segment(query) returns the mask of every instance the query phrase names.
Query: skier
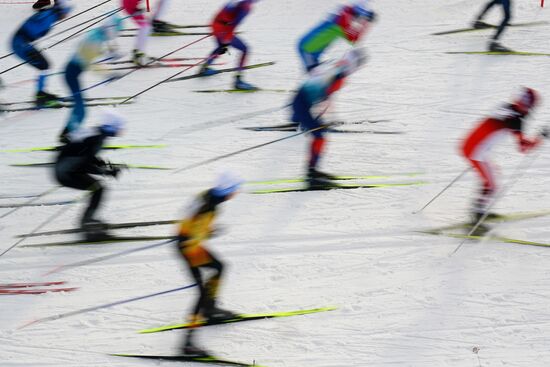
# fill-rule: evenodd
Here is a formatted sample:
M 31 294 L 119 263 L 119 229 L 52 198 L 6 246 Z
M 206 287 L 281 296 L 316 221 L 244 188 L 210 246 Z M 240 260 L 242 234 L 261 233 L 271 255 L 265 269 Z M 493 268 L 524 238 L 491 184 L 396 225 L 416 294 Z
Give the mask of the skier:
M 303 62 L 305 69 L 309 72 L 320 64 L 320 58 L 323 52 L 334 42 L 341 37 L 352 44 L 358 42 L 369 26 L 375 19 L 375 13 L 367 7 L 368 1 L 362 1 L 354 4 L 344 6 L 339 9 L 337 13 L 332 15 L 326 20 L 303 36 L 299 42 L 298 50 Z
M 211 69 L 210 66 L 217 57 L 227 52 L 229 46 L 233 47 L 241 51 L 241 58 L 239 62 L 239 70 L 236 76 L 234 85 L 235 89 L 246 90 L 253 90 L 258 88 L 242 80 L 242 72 L 245 66 L 248 53 L 248 47 L 240 38 L 235 35 L 235 29 L 251 11 L 252 5 L 259 0 L 230 0 L 215 17 L 211 25 L 213 34 L 216 39 L 217 45 L 204 64 L 200 72 L 204 76 L 210 76 L 217 73 L 216 69 Z
M 511 50 L 505 47 L 500 44 L 499 39 L 505 29 L 509 24 L 511 17 L 511 0 L 491 0 L 482 10 L 475 20 L 472 25 L 476 29 L 492 28 L 492 26 L 484 22 L 483 19 L 486 14 L 493 6 L 498 5 L 502 5 L 504 16 L 501 22 L 491 40 L 489 44 L 488 50 L 494 52 L 510 52 Z
M 487 160 L 487 156 L 498 137 L 505 132 L 511 132 L 517 140 L 520 151 L 525 154 L 542 142 L 541 136 L 531 139 L 525 137 L 523 132 L 524 120 L 536 105 L 539 98 L 537 92 L 530 88 L 522 88 L 519 97 L 511 103 L 506 104 L 493 116 L 487 118 L 474 128 L 463 142 L 461 148 L 461 152 L 478 174 L 482 183 L 479 193 L 472 206 L 472 223 L 476 224 L 484 216 L 496 190 L 496 183 L 491 163 Z M 489 228 L 480 224 L 478 234 L 484 234 Z M 545 130 L 542 136 L 549 135 Z M 499 216 L 489 213 L 488 215 Z
M 331 95 L 342 87 L 345 78 L 357 70 L 365 61 L 365 57 L 361 49 L 352 49 L 346 53 L 342 59 L 334 64 L 324 64 L 314 69 L 308 78 L 299 89 L 292 103 L 292 111 L 293 109 L 292 121 L 298 123 L 303 130 L 311 130 L 312 139 L 310 149 L 310 153 L 308 162 L 307 181 L 310 188 L 321 188 L 330 186 L 335 177 L 326 173 L 317 170 L 318 163 L 322 153 L 325 144 L 324 131 L 323 127 L 324 123 L 321 118 L 322 113 L 315 118 L 312 114 L 312 108 L 316 105 L 327 100 Z
M 233 312 L 220 308 L 216 305 L 219 285 L 224 269 L 224 264 L 210 251 L 203 246 L 203 242 L 214 234 L 213 222 L 218 211 L 218 205 L 234 197 L 243 181 L 234 174 L 227 172 L 220 175 L 217 181 L 216 186 L 200 194 L 192 204 L 189 215 L 180 223 L 178 239 L 178 248 L 191 274 L 195 280 L 200 290 L 199 297 L 191 315 L 191 322 L 199 324 L 202 320 L 212 321 L 229 319 L 237 316 Z M 188 330 L 182 350 L 185 355 L 196 356 L 204 356 L 209 354 L 196 346 L 193 339 L 196 327 Z
M 36 103 L 37 107 L 50 106 L 58 104 L 58 96 L 45 91 L 45 85 L 47 77 L 49 73 L 49 63 L 42 53 L 33 46 L 32 43 L 46 35 L 54 25 L 58 21 L 65 18 L 71 9 L 67 4 L 66 0 L 57 0 L 52 8 L 39 11 L 26 20 L 13 36 L 11 44 L 14 53 L 22 59 L 40 71 L 37 82 Z
M 105 239 L 109 237 L 102 227 L 103 223 L 95 217 L 95 213 L 99 206 L 105 189 L 100 180 L 90 175 L 97 175 L 117 177 L 120 172 L 120 168 L 98 158 L 97 154 L 101 149 L 106 138 L 120 135 L 125 122 L 122 116 L 114 111 L 106 110 L 103 115 L 101 125 L 90 129 L 82 128 L 72 132 L 70 142 L 62 147 L 55 163 L 55 177 L 62 186 L 83 190 L 88 190 L 91 194 L 90 202 L 80 221 L 81 226 L 84 230 L 86 239 L 91 240 Z
M 92 66 L 98 72 L 104 71 L 101 65 L 92 63 L 103 55 L 107 55 L 112 59 L 118 59 L 117 46 L 114 41 L 118 34 L 122 29 L 122 19 L 115 15 L 113 15 L 101 26 L 89 32 L 85 38 L 79 45 L 77 50 L 65 68 L 65 80 L 71 91 L 74 106 L 66 126 L 60 136 L 60 141 L 66 144 L 68 134 L 78 128 L 84 119 L 85 115 L 85 106 L 82 92 L 80 87 L 79 78 L 80 74 Z M 112 80 L 116 76 L 111 76 Z
M 151 59 L 146 56 L 145 49 L 146 43 L 151 31 L 151 23 L 155 32 L 167 32 L 171 30 L 168 23 L 164 22 L 159 19 L 160 15 L 164 13 L 168 2 L 168 0 L 159 0 L 159 4 L 151 22 L 145 15 L 145 11 L 141 6 L 142 0 L 122 0 L 122 7 L 126 13 L 130 15 L 138 26 L 138 32 L 136 39 L 135 47 L 132 52 L 132 58 L 135 64 L 139 66 L 145 66 Z

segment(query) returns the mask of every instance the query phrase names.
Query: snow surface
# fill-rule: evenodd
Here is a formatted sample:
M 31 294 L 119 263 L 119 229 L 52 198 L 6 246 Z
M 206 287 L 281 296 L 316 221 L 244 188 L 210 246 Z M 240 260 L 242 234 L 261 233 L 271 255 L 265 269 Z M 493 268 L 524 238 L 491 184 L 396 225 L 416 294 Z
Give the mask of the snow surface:
M 464 221 L 478 181 L 469 173 L 422 213 L 413 214 L 467 167 L 457 152 L 458 142 L 478 120 L 510 97 L 519 85 L 532 86 L 548 99 L 550 74 L 547 57 L 447 55 L 445 51 L 484 51 L 490 31 L 435 37 L 429 33 L 466 26 L 483 3 L 475 0 L 394 0 L 375 3 L 380 19 L 364 42 L 370 55 L 368 66 L 349 79 L 348 85 L 336 96 L 330 113 L 333 120 L 391 119 L 377 124 L 349 125 L 349 129 L 405 132 L 401 135 L 347 134 L 331 135 L 322 169 L 341 174 L 390 174 L 420 172 L 416 177 L 396 176 L 371 182 L 428 182 L 421 186 L 265 195 L 242 194 L 226 204 L 218 221 L 227 232 L 207 244 L 230 264 L 221 289 L 222 306 L 244 312 L 268 312 L 336 305 L 339 310 L 310 315 L 205 328 L 199 331 L 200 343 L 223 357 L 276 367 L 405 366 L 546 366 L 550 365 L 549 249 L 492 242 L 466 242 L 455 255 L 449 256 L 461 240 L 418 234 L 415 230 Z M 139 335 L 138 329 L 182 321 L 196 299 L 196 289 L 192 289 L 17 329 L 28 321 L 187 285 L 193 282 L 170 245 L 46 276 L 42 275 L 55 267 L 143 246 L 139 243 L 63 248 L 25 248 L 21 245 L 66 239 L 74 236 L 54 236 L 26 240 L 0 258 L 0 283 L 64 280 L 80 289 L 74 293 L 0 297 L 0 366 L 151 366 L 157 363 L 113 357 L 108 353 L 177 353 L 183 331 Z M 286 105 L 289 93 L 199 94 L 192 90 L 229 87 L 233 76 L 225 75 L 162 85 L 138 97 L 135 104 L 118 107 L 131 121 L 125 135 L 114 142 L 126 144 L 167 144 L 167 148 L 104 152 L 110 160 L 135 164 L 154 164 L 179 168 L 291 134 L 244 131 L 239 127 L 287 123 L 288 109 L 244 118 L 248 114 Z M 303 175 L 307 140 L 301 136 L 182 172 L 139 170 L 126 171 L 118 181 L 108 180 L 108 199 L 99 214 L 109 222 L 176 219 L 193 196 L 213 182 L 217 172 L 230 168 L 250 181 Z M 241 29 L 252 50 L 250 62 L 277 61 L 276 65 L 247 72 L 246 80 L 264 88 L 294 89 L 303 77 L 295 47 L 297 40 L 338 4 L 329 0 L 260 1 Z M 514 183 L 494 209 L 507 213 L 549 209 L 548 186 L 550 152 L 543 145 L 529 168 L 518 175 L 515 170 L 526 162 L 509 138 L 493 152 L 503 187 L 511 179 Z M 54 144 L 68 116 L 68 110 L 10 114 L 0 121 L 2 150 Z M 55 216 L 41 231 L 74 227 L 85 204 L 24 208 L 0 220 L 1 253 L 19 240 L 14 236 L 31 231 Z M 1 195 L 37 194 L 56 186 L 48 169 L 9 167 L 14 163 L 51 161 L 53 153 L 1 153 Z M 137 71 L 127 78 L 89 92 L 88 96 L 132 95 L 177 72 L 173 69 Z M 167 21 L 185 24 L 206 23 L 224 1 L 172 1 Z M 507 46 L 523 51 L 548 52 L 550 25 L 508 29 L 503 40 Z M 548 217 L 497 225 L 499 235 L 550 243 Z M 32 95 L 33 85 L 34 70 L 25 65 L 1 76 L 8 87 L 0 96 L 3 100 L 23 100 Z M 9 37 L 16 26 L 32 13 L 29 5 L 1 4 L 0 53 L 9 53 Z M 548 20 L 548 10 L 533 0 L 515 2 L 514 21 Z M 151 39 L 148 53 L 159 56 L 199 37 Z M 75 39 L 46 51 L 56 70 L 61 69 L 75 46 Z M 205 39 L 174 56 L 201 57 L 211 50 L 214 42 Z M 59 26 L 59 31 L 116 7 L 114 1 Z M 529 129 L 531 133 L 550 119 L 550 104 L 544 103 L 536 112 Z M 125 234 L 172 234 L 173 226 L 121 230 Z M 42 200 L 79 199 L 82 193 L 62 188 Z M 68 93 L 61 77 L 51 77 L 50 90 L 63 94 Z M 73 1 L 77 12 L 102 1 Z M 331 49 L 327 57 L 338 57 L 347 46 L 343 43 Z M 102 80 L 104 76 L 86 73 L 85 86 Z M 0 61 L 2 70 L 20 61 L 11 56 Z M 133 39 L 124 38 L 119 41 L 124 52 L 131 51 Z M 98 109 L 89 109 L 87 124 L 97 123 Z M 234 65 L 236 51 L 221 60 Z M 1 199 L 0 203 L 24 202 L 29 199 Z M 489 20 L 498 21 L 499 11 L 494 10 Z M 64 36 L 40 43 L 44 47 Z

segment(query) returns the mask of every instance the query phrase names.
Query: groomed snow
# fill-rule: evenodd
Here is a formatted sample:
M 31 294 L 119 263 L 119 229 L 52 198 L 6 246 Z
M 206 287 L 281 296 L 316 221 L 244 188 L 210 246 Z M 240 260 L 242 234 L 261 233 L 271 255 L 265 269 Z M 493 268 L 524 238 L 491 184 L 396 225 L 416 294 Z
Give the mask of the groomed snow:
M 420 186 L 263 195 L 249 194 L 250 188 L 225 205 L 218 220 L 225 233 L 206 244 L 229 264 L 220 294 L 223 307 L 247 313 L 339 306 L 334 312 L 205 328 L 199 331 L 200 343 L 222 357 L 273 367 L 410 366 L 546 366 L 550 364 L 549 249 L 492 242 L 466 242 L 456 254 L 449 256 L 462 240 L 419 234 L 414 231 L 464 221 L 477 183 L 475 175 L 468 174 L 420 214 L 412 215 L 467 167 L 457 149 L 460 140 L 478 120 L 508 99 L 520 85 L 530 86 L 550 100 L 548 57 L 447 55 L 446 51 L 484 51 L 491 30 L 437 37 L 429 33 L 467 26 L 482 4 L 477 0 L 419 1 L 397 0 L 375 2 L 379 20 L 363 43 L 370 56 L 367 66 L 352 77 L 331 106 L 330 119 L 350 122 L 388 118 L 389 122 L 346 126 L 357 130 L 402 131 L 402 135 L 332 134 L 321 168 L 339 174 L 383 174 L 422 173 L 413 177 L 396 176 L 371 182 L 427 182 Z M 75 238 L 71 236 L 53 236 L 26 240 L 0 258 L 0 283 L 64 280 L 80 290 L 63 294 L 0 296 L 0 366 L 154 366 L 156 362 L 111 357 L 109 353 L 175 354 L 184 336 L 181 331 L 140 335 L 136 330 L 182 321 L 195 301 L 196 289 L 192 289 L 18 329 L 24 322 L 187 285 L 193 282 L 172 247 L 166 246 L 47 276 L 42 275 L 57 266 L 115 253 L 151 243 L 133 243 L 63 248 L 23 248 L 28 244 Z M 167 144 L 166 148 L 104 152 L 111 161 L 179 168 L 291 134 L 282 132 L 250 132 L 239 128 L 288 122 L 287 108 L 245 119 L 244 115 L 286 105 L 291 93 L 201 94 L 192 90 L 229 87 L 233 76 L 225 75 L 161 85 L 135 99 L 137 103 L 117 108 L 130 120 L 125 136 L 112 141 L 123 144 Z M 109 195 L 99 215 L 108 222 L 175 219 L 190 200 L 214 181 L 216 173 L 229 168 L 251 181 L 303 175 L 307 139 L 301 136 L 185 171 L 126 170 L 119 180 L 106 180 Z M 303 77 L 296 51 L 297 39 L 337 6 L 334 0 L 267 0 L 259 2 L 241 29 L 251 49 L 250 63 L 276 61 L 276 65 L 247 72 L 246 80 L 263 88 L 294 89 Z M 530 158 L 521 156 L 509 137 L 494 152 L 502 186 L 514 182 L 494 210 L 504 213 L 549 210 L 548 184 L 550 151 L 544 146 Z M 68 116 L 68 110 L 9 114 L 0 121 L 0 150 L 53 145 Z M 62 210 L 42 231 L 74 227 L 85 205 L 81 204 L 24 208 L 0 220 L 0 253 L 18 241 L 17 235 L 31 231 Z M 50 170 L 43 168 L 16 168 L 9 164 L 52 161 L 53 153 L 4 153 L 0 153 L 2 195 L 38 194 L 55 186 Z M 132 95 L 175 73 L 177 69 L 141 70 L 119 81 L 90 91 L 87 96 Z M 172 1 L 167 21 L 183 24 L 206 23 L 223 2 L 219 0 L 183 1 Z M 503 43 L 521 51 L 548 52 L 550 25 L 507 29 Z M 550 243 L 548 216 L 495 226 L 498 235 Z M 35 70 L 24 65 L 1 76 L 8 88 L 0 92 L 4 101 L 26 100 L 33 94 L 33 82 L 13 84 L 34 77 Z M 8 53 L 10 34 L 32 11 L 29 4 L 5 4 L 0 4 L 0 53 Z M 549 20 L 548 10 L 534 0 L 515 2 L 514 22 Z M 149 54 L 161 56 L 201 36 L 150 39 Z M 71 40 L 46 51 L 56 71 L 63 68 L 77 41 Z M 532 134 L 550 119 L 550 103 L 543 103 L 535 113 L 528 130 Z M 182 57 L 202 57 L 213 48 L 210 38 L 175 54 Z M 117 7 L 114 1 L 59 26 L 56 32 Z M 167 235 L 176 230 L 171 226 L 124 230 L 121 234 Z M 81 198 L 80 191 L 61 189 L 43 198 L 43 202 Z M 67 94 L 62 76 L 55 76 L 49 81 L 50 91 Z M 102 1 L 73 1 L 76 13 Z M 83 84 L 92 85 L 105 77 L 87 72 Z M 86 125 L 96 124 L 100 110 L 90 108 Z M 129 54 L 134 40 L 121 37 L 120 48 Z M 327 57 L 338 57 L 347 46 L 342 43 L 331 49 Z M 0 61 L 1 71 L 20 61 L 13 56 Z M 237 51 L 220 59 L 228 66 L 234 65 Z M 515 169 L 533 157 L 532 165 L 518 176 Z M 29 199 L 0 199 L 1 205 Z M 495 9 L 489 20 L 498 21 L 500 14 Z M 45 47 L 63 36 L 39 44 Z

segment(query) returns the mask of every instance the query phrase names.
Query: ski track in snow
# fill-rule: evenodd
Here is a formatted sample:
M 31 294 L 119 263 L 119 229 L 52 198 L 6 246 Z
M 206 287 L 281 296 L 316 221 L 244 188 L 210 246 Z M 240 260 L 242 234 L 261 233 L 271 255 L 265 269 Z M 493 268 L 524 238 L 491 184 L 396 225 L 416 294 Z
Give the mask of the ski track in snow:
M 465 27 L 482 5 L 476 0 L 453 0 L 448 2 L 393 0 L 374 4 L 380 18 L 363 42 L 369 54 L 368 64 L 336 95 L 326 118 L 331 121 L 391 120 L 378 123 L 343 126 L 349 129 L 405 132 L 400 135 L 332 134 L 321 168 L 340 174 L 394 174 L 419 171 L 417 177 L 395 176 L 365 182 L 428 182 L 421 186 L 262 195 L 243 193 L 223 207 L 218 222 L 224 233 L 207 244 L 229 264 L 221 291 L 221 304 L 230 309 L 250 313 L 337 306 L 336 311 L 205 328 L 199 331 L 199 342 L 218 356 L 272 367 L 411 366 L 464 367 L 549 366 L 550 316 L 546 302 L 550 293 L 549 248 L 467 241 L 456 255 L 448 256 L 462 240 L 421 234 L 415 231 L 464 221 L 478 181 L 469 173 L 420 214 L 412 215 L 466 167 L 457 150 L 460 140 L 477 121 L 510 97 L 519 85 L 531 86 L 550 99 L 548 57 L 446 55 L 447 51 L 482 51 L 492 30 L 436 37 L 429 33 Z M 28 321 L 192 284 L 171 244 L 43 277 L 57 266 L 100 257 L 156 242 L 48 248 L 25 248 L 20 246 L 76 238 L 77 234 L 26 239 L 0 259 L 0 283 L 64 280 L 77 292 L 0 297 L 0 366 L 169 366 L 177 363 L 131 360 L 107 355 L 127 352 L 176 354 L 184 333 L 136 334 L 140 329 L 182 321 L 196 299 L 195 288 L 17 329 Z M 222 75 L 161 85 L 138 97 L 135 104 L 118 107 L 130 122 L 125 135 L 112 142 L 124 144 L 167 144 L 164 148 L 103 152 L 110 161 L 178 168 L 289 135 L 283 132 L 250 132 L 239 128 L 288 123 L 291 93 L 201 94 L 192 90 L 228 88 L 233 76 Z M 119 180 L 107 180 L 107 199 L 99 215 L 110 222 L 178 219 L 193 196 L 209 186 L 219 171 L 230 167 L 249 181 L 301 176 L 304 168 L 307 138 L 300 136 L 210 164 L 180 171 L 125 170 Z M 295 90 L 303 76 L 296 50 L 296 40 L 335 7 L 334 0 L 279 1 L 260 1 L 242 27 L 242 37 L 251 47 L 250 63 L 276 61 L 275 65 L 246 72 L 245 79 L 264 88 Z M 0 253 L 55 214 L 62 213 L 40 231 L 72 228 L 85 205 L 79 192 L 63 188 L 35 201 L 80 200 L 75 205 L 22 208 L 0 220 Z M 12 114 L 0 119 L 0 150 L 53 145 L 69 113 L 68 109 Z M 5 196 L 39 194 L 55 185 L 49 168 L 11 168 L 8 164 L 54 161 L 54 152 L 0 153 L 2 190 L 0 204 L 27 202 L 30 198 L 1 198 Z M 536 160 L 494 208 L 504 213 L 548 210 L 549 150 L 543 145 Z M 175 73 L 175 69 L 140 70 L 117 82 L 88 92 L 86 96 L 132 95 Z M 550 25 L 507 29 L 504 44 L 522 51 L 547 52 Z M 494 225 L 500 236 L 550 243 L 547 216 Z M 167 21 L 184 24 L 206 23 L 223 1 L 205 0 L 180 4 L 171 2 Z M 0 54 L 9 53 L 9 35 L 31 12 L 30 6 L 3 5 L 0 15 Z M 493 153 L 502 186 L 513 179 L 515 169 L 524 159 L 508 138 Z M 513 12 L 516 22 L 548 20 L 548 10 L 533 2 L 517 2 Z M 150 55 L 162 55 L 195 38 L 152 38 L 147 46 Z M 46 52 L 56 70 L 62 69 L 78 40 L 71 40 Z M 24 100 L 31 96 L 32 83 L 20 83 L 0 92 L 2 101 Z M 550 118 L 550 103 L 542 101 L 527 129 L 533 133 Z M 172 225 L 119 230 L 121 234 L 163 235 L 175 233 Z M 34 77 L 35 71 L 25 65 L 1 76 L 7 85 Z M 195 57 L 206 55 L 214 45 L 210 38 L 172 56 Z M 59 26 L 56 32 L 114 8 L 113 2 Z M 60 76 L 49 79 L 49 88 L 58 94 L 68 93 Z M 83 86 L 99 82 L 103 77 L 91 72 L 83 74 Z M 328 51 L 327 58 L 336 58 L 348 47 L 342 42 Z M 74 2 L 76 13 L 102 1 Z M 125 38 L 118 40 L 122 51 L 130 53 L 133 40 Z M 86 124 L 97 122 L 98 109 L 89 108 Z M 13 56 L 0 61 L 2 71 L 18 62 Z M 222 59 L 230 68 L 236 61 L 234 51 Z M 500 14 L 495 9 L 488 20 L 497 21 Z M 61 36 L 39 44 L 46 47 Z M 0 208 L 0 217 L 11 209 Z

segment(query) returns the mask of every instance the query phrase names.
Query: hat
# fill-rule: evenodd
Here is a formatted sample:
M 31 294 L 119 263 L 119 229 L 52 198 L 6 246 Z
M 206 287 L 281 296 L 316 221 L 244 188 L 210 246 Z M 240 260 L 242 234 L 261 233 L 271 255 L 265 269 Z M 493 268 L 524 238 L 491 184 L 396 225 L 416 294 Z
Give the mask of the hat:
M 219 175 L 216 181 L 215 187 L 211 190 L 213 195 L 217 196 L 222 197 L 226 196 L 238 190 L 240 186 L 244 181 L 244 180 L 234 173 L 229 171 L 226 171 Z
M 117 136 L 124 127 L 126 122 L 124 117 L 119 113 L 113 109 L 106 109 L 103 110 L 101 119 L 102 123 L 99 127 L 99 130 L 103 133 L 108 136 Z

